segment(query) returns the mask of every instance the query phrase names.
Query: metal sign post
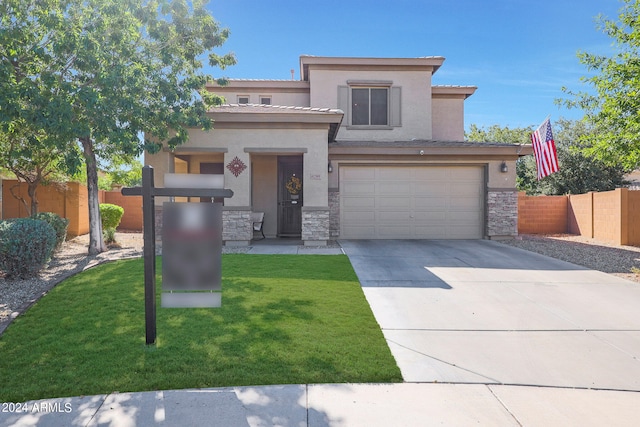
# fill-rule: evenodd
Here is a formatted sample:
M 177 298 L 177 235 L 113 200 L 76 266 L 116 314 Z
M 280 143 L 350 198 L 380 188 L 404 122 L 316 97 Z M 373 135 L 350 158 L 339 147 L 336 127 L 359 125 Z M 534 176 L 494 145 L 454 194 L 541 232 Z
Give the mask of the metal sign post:
M 143 253 L 144 263 L 145 311 L 146 344 L 151 345 L 155 344 L 157 332 L 156 327 L 156 285 L 155 281 L 156 267 L 155 222 L 155 196 L 178 197 L 194 197 L 229 198 L 233 196 L 233 191 L 226 189 L 196 188 L 155 188 L 154 183 L 154 177 L 153 166 L 144 166 L 142 170 L 142 187 L 122 188 L 121 192 L 123 196 L 143 196 L 143 234 L 144 244 Z

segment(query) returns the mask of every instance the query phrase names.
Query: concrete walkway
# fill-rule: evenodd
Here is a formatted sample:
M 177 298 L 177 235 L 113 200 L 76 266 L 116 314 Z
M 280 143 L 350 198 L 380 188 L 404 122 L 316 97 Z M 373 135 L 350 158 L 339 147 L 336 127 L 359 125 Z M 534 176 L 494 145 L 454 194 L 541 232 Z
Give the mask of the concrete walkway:
M 128 393 L 56 399 L 26 403 L 21 413 L 6 403 L 0 409 L 0 426 L 421 426 L 437 425 L 546 426 L 640 426 L 640 287 L 635 283 L 489 241 L 341 241 L 360 279 L 367 298 L 407 382 L 400 384 L 340 384 L 292 385 Z M 282 253 L 274 247 L 272 253 Z

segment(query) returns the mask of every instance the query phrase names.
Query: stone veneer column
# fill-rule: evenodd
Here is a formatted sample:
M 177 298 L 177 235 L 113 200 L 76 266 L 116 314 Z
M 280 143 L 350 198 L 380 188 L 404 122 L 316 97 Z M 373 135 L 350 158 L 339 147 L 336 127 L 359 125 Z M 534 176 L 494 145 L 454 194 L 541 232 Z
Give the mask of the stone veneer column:
M 302 239 L 307 246 L 325 246 L 329 238 L 330 209 L 327 207 L 315 207 L 303 206 L 302 211 Z
M 328 194 L 329 204 L 329 235 L 330 239 L 334 240 L 340 237 L 340 194 L 339 190 L 335 189 L 330 189 Z
M 222 238 L 226 246 L 246 246 L 252 238 L 253 234 L 251 219 L 251 212 L 249 208 L 229 207 L 224 206 L 222 215 L 223 217 L 223 231 Z
M 490 239 L 511 238 L 515 237 L 518 233 L 518 194 L 517 190 L 489 189 L 487 195 L 487 234 Z

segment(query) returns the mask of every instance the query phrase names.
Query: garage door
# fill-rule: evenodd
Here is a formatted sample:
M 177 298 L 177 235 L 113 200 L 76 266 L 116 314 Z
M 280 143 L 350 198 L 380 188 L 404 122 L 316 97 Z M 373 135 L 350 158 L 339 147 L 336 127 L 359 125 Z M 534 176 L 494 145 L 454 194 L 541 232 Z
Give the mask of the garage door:
M 353 239 L 471 239 L 482 238 L 484 233 L 484 168 L 475 166 L 410 166 L 340 166 L 340 200 L 341 238 Z

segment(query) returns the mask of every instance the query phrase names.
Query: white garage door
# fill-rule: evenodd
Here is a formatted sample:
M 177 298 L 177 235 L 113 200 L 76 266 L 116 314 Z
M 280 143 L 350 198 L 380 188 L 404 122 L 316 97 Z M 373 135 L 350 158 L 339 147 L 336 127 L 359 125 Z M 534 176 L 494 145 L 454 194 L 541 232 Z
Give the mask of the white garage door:
M 347 239 L 470 239 L 482 238 L 484 233 L 484 171 L 482 167 L 469 166 L 340 166 L 340 201 L 341 237 Z

